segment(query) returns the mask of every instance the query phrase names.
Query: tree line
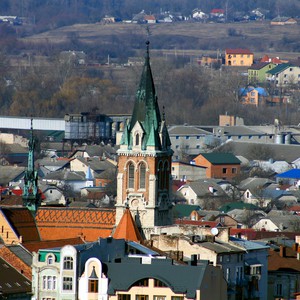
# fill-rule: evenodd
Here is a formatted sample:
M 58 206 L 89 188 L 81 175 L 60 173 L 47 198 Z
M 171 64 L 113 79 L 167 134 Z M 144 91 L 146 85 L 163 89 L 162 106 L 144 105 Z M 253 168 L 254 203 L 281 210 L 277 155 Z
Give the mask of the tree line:
M 78 66 L 69 61 L 62 61 L 54 56 L 46 67 L 35 64 L 23 67 L 12 67 L 5 55 L 0 54 L 0 102 L 3 115 L 16 116 L 55 117 L 62 117 L 67 113 L 94 112 L 108 114 L 113 113 L 128 114 L 132 112 L 133 105 L 142 67 L 115 68 L 111 67 Z M 160 107 L 165 107 L 166 120 L 168 124 L 218 124 L 219 115 L 227 113 L 244 118 L 247 125 L 254 124 L 273 123 L 275 118 L 280 119 L 283 124 L 299 124 L 298 100 L 286 105 L 271 107 L 253 107 L 243 105 L 237 93 L 238 89 L 247 85 L 247 77 L 225 70 L 208 69 L 195 65 L 178 62 L 176 58 L 152 57 L 151 60 L 154 79 Z
M 149 13 L 158 13 L 166 11 L 173 13 L 181 13 L 186 16 L 191 15 L 192 10 L 196 8 L 201 9 L 208 14 L 214 8 L 220 8 L 225 10 L 229 20 L 236 12 L 247 13 L 252 10 L 258 8 L 264 9 L 268 18 L 272 18 L 279 15 L 295 17 L 300 15 L 300 4 L 298 0 L 254 0 L 250 1 L 238 0 L 155 0 L 151 1 L 147 0 L 142 1 L 138 0 L 88 0 L 47 0 L 1 0 L 0 5 L 0 10 L 2 15 L 17 15 L 21 17 L 29 18 L 33 19 L 40 30 L 44 30 L 56 27 L 68 25 L 76 23 L 96 22 L 101 20 L 105 15 L 110 15 L 124 19 L 131 19 L 133 15 L 139 13 L 142 9 Z

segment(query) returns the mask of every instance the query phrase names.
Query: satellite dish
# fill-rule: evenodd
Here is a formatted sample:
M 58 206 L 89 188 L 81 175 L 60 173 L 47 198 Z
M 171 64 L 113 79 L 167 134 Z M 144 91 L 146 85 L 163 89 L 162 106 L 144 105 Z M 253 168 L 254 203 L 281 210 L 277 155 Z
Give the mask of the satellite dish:
M 215 236 L 219 233 L 218 229 L 215 227 L 211 229 L 211 233 Z

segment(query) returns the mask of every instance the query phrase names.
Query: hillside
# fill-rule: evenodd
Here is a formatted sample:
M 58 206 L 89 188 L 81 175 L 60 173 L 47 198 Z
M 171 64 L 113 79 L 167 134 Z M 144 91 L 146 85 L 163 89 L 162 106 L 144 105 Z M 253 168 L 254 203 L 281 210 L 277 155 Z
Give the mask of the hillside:
M 192 23 L 180 22 L 168 24 L 158 24 L 148 25 L 148 30 L 145 25 L 116 23 L 112 24 L 79 24 L 64 27 L 27 37 L 22 39 L 23 42 L 33 44 L 50 43 L 54 45 L 67 43 L 72 39 L 81 43 L 82 47 L 91 45 L 92 44 L 107 48 L 108 45 L 115 45 L 122 44 L 125 48 L 131 45 L 135 49 L 143 48 L 145 39 L 151 39 L 153 49 L 185 50 L 202 50 L 215 51 L 218 49 L 223 50 L 226 48 L 248 48 L 257 53 L 300 52 L 299 29 L 299 25 L 285 26 L 271 26 L 268 21 L 263 22 L 235 23 L 224 24 L 214 23 L 205 24 L 201 23 Z M 293 57 L 298 55 L 289 54 Z

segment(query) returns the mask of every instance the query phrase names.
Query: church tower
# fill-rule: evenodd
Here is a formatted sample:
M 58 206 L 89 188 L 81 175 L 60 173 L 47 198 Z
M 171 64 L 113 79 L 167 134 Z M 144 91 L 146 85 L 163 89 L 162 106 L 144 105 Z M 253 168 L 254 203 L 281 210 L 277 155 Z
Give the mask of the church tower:
M 131 120 L 124 129 L 120 147 L 118 154 L 119 158 L 117 184 L 116 223 L 117 226 L 123 215 L 124 209 L 128 206 L 138 226 L 142 231 L 146 237 L 153 232 L 156 226 L 163 226 L 172 224 L 171 183 L 171 159 L 173 154 L 164 116 L 161 116 L 158 104 L 150 65 L 149 50 L 149 42 L 146 42 L 147 47 L 145 61 L 138 89 L 136 93 L 136 97 L 132 116 Z
M 23 206 L 27 207 L 30 211 L 35 214 L 37 210 L 40 205 L 41 200 L 38 188 L 38 177 L 37 170 L 35 170 L 34 163 L 35 140 L 33 136 L 33 121 L 31 118 L 31 123 L 30 136 L 28 145 L 29 147 L 28 160 L 28 164 L 24 177 L 24 183 L 22 199 L 23 199 Z

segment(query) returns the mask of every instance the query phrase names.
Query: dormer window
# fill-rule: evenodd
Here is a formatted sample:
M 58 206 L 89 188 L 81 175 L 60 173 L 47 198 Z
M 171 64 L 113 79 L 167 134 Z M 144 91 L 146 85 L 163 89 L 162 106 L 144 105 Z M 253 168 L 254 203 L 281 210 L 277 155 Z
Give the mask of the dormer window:
M 139 146 L 140 140 L 140 135 L 137 133 L 135 137 L 135 145 L 138 146 Z
M 47 258 L 47 263 L 48 265 L 52 265 L 54 263 L 54 259 L 53 255 L 49 255 Z

